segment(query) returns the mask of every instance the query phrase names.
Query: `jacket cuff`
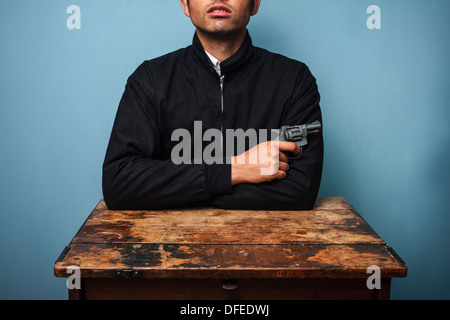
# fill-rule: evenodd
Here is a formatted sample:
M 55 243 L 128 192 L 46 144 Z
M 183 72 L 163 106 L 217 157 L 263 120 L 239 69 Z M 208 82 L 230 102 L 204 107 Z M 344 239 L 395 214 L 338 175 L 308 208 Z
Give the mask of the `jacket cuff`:
M 223 164 L 203 164 L 204 168 L 206 184 L 206 191 L 209 196 L 214 196 L 223 194 L 227 194 L 232 192 L 231 179 L 231 164 L 227 163 L 224 158 Z

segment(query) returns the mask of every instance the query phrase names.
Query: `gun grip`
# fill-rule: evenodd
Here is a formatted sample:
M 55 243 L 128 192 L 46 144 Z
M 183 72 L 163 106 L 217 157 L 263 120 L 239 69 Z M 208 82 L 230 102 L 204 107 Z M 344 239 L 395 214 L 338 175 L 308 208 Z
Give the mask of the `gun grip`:
M 286 152 L 286 156 L 291 160 L 294 160 L 299 158 L 301 157 L 303 152 L 303 148 L 301 146 L 300 148 L 301 150 L 299 154 L 297 155 L 293 155 L 295 154 L 288 152 L 287 154 Z

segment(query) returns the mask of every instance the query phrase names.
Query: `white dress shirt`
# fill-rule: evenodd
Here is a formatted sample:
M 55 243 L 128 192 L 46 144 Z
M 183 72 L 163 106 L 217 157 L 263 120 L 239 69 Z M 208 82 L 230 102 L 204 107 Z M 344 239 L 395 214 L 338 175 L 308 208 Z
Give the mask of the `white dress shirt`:
M 216 71 L 219 75 L 221 75 L 220 62 L 220 61 L 213 56 L 208 52 L 205 50 L 206 53 L 210 59 Z

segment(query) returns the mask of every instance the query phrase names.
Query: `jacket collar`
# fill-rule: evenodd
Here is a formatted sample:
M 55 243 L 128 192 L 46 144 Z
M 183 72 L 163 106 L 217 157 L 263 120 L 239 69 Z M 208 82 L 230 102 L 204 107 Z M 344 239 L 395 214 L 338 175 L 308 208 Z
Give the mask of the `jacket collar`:
M 253 54 L 253 47 L 251 38 L 247 29 L 246 36 L 243 43 L 236 53 L 220 64 L 222 74 L 230 74 L 235 70 L 242 66 L 250 60 Z M 193 47 L 193 54 L 196 61 L 202 64 L 215 73 L 214 67 L 211 62 L 205 51 L 201 42 L 196 33 L 194 35 L 192 49 Z

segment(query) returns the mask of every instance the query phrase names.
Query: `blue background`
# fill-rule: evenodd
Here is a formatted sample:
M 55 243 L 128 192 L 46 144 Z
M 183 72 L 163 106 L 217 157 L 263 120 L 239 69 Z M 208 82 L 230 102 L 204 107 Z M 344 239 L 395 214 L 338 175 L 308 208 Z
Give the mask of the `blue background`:
M 326 149 L 321 196 L 344 196 L 388 244 L 393 247 L 408 265 L 408 277 L 392 280 L 392 299 L 450 299 L 449 262 L 450 156 L 449 143 L 450 87 L 448 22 L 450 1 L 376 0 L 310 0 L 306 1 L 262 0 L 260 11 L 250 22 L 249 30 L 256 45 L 305 62 L 316 76 L 321 94 Z M 114 117 L 127 78 L 141 62 L 191 44 L 194 29 L 189 19 L 183 14 L 179 1 L 135 0 L 80 0 L 68 1 L 54 0 L 26 1 L 1 0 L 0 5 L 0 229 L 0 299 L 67 299 L 65 280 L 53 276 L 53 263 L 101 198 L 101 167 Z M 381 7 L 381 30 L 370 30 L 366 27 L 367 7 L 373 3 Z M 81 30 L 68 30 L 66 8 L 73 3 L 81 7 Z

